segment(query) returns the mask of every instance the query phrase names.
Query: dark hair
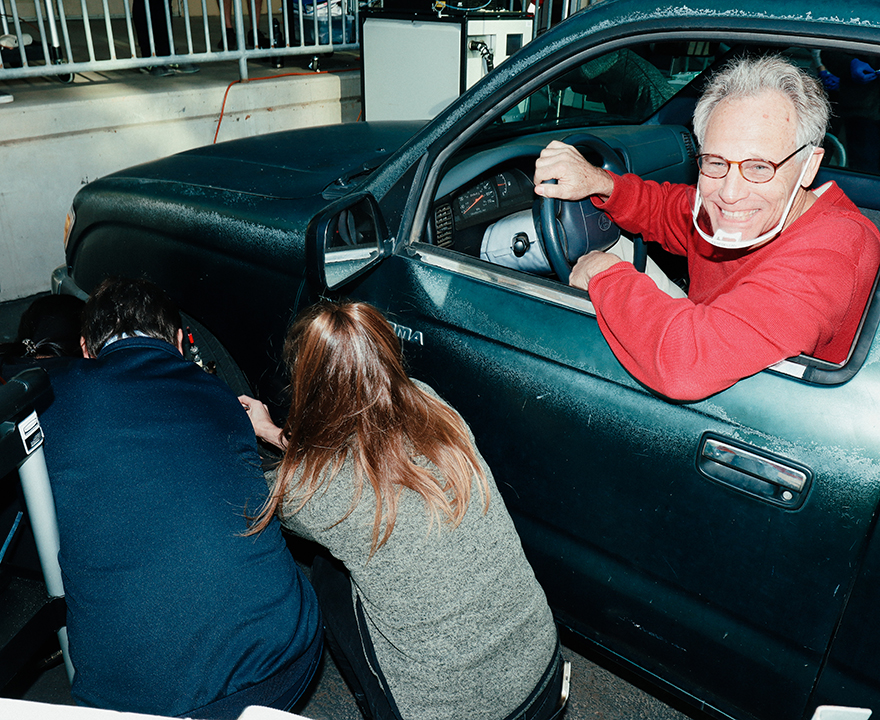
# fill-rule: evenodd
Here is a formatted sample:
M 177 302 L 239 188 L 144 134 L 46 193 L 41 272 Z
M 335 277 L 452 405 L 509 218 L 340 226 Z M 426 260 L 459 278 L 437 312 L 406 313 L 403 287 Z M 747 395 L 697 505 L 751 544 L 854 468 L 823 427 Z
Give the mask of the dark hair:
M 86 303 L 83 315 L 82 335 L 89 355 L 96 357 L 108 340 L 118 335 L 132 335 L 141 334 L 176 344 L 178 331 L 181 327 L 181 317 L 176 307 L 164 291 L 154 284 L 144 279 L 110 278 L 101 283 Z
M 326 484 L 332 482 L 348 457 L 353 461 L 355 488 L 351 507 L 337 522 L 345 521 L 361 500 L 365 479 L 373 489 L 376 501 L 370 556 L 387 541 L 395 525 L 399 499 L 404 488 L 421 494 L 432 523 L 442 518 L 454 528 L 462 521 L 469 505 L 474 479 L 487 510 L 489 499 L 488 484 L 466 424 L 452 408 L 420 389 L 405 373 L 399 341 L 383 314 L 366 303 L 336 303 L 324 301 L 306 310 L 291 327 L 283 352 L 291 374 L 292 403 L 283 432 L 289 442 L 273 488 L 251 531 L 259 532 L 291 499 L 296 513 Z M 425 457 L 434 469 L 414 462 L 414 458 Z
M 26 357 L 35 358 L 58 357 L 74 357 L 81 356 L 80 340 L 82 311 L 85 303 L 79 298 L 69 295 L 46 295 L 33 301 L 21 315 L 15 342 L 5 346 L 3 355 L 7 357 Z

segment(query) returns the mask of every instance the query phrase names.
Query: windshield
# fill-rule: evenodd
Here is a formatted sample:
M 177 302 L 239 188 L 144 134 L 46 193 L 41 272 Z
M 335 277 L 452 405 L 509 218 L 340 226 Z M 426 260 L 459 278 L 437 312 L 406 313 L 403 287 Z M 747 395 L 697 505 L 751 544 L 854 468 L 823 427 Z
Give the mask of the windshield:
M 677 96 L 696 97 L 697 78 L 730 48 L 719 43 L 701 42 L 667 42 L 642 44 L 616 50 L 591 59 L 553 80 L 501 115 L 494 123 L 495 131 L 503 131 L 589 125 L 641 124 Z

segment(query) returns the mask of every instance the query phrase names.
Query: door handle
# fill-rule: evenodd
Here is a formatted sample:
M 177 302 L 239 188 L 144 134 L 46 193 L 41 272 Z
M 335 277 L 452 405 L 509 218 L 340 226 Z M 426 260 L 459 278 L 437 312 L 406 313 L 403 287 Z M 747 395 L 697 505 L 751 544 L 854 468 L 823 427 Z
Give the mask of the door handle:
M 791 508 L 801 506 L 812 479 L 812 472 L 804 466 L 761 449 L 717 436 L 705 434 L 702 439 L 697 462 L 699 470 L 706 476 L 716 481 L 769 502 Z

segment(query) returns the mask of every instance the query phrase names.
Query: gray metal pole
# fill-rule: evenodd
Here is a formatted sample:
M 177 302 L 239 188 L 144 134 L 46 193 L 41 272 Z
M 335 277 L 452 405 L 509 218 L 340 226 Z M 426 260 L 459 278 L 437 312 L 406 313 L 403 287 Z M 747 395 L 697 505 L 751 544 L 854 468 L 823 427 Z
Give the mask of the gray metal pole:
M 24 462 L 19 468 L 19 475 L 48 592 L 50 597 L 64 597 L 64 590 L 60 566 L 58 560 L 60 544 L 56 510 L 46 465 L 44 451 L 41 444 Z M 57 632 L 69 680 L 73 682 L 74 668 L 69 656 L 66 626 Z

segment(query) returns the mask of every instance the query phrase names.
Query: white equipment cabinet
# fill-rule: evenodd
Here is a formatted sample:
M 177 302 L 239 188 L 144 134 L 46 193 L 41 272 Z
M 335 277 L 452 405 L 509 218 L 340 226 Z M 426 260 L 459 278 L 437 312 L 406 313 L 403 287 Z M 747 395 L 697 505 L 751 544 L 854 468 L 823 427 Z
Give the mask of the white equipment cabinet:
M 386 13 L 365 15 L 362 26 L 361 45 L 363 68 L 362 76 L 365 120 L 427 120 L 432 118 L 488 72 L 488 68 L 498 65 L 532 39 L 533 17 L 519 13 L 473 13 L 456 17 L 437 17 L 433 15 L 401 15 Z

